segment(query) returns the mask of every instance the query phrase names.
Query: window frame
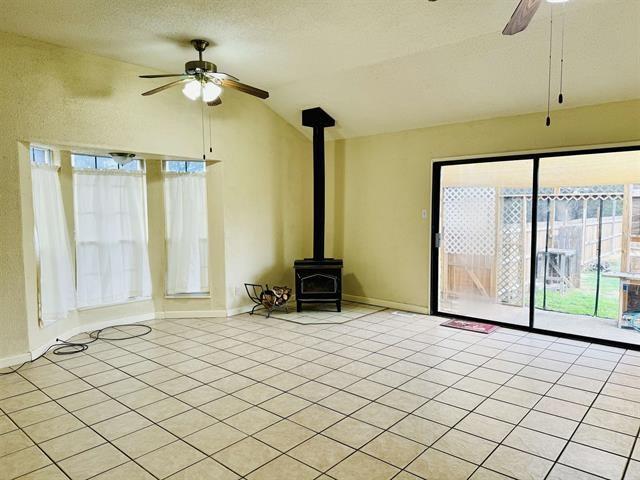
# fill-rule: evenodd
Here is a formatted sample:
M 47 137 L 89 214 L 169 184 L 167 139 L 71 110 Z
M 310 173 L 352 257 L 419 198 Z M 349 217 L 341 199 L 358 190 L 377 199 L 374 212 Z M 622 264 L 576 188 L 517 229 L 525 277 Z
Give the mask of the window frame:
M 29 144 L 29 160 L 31 165 L 40 166 L 59 167 L 59 162 L 56 155 L 54 150 L 50 147 L 42 145 L 36 144 Z M 35 161 L 34 154 L 35 151 L 40 151 L 44 153 L 46 158 L 44 162 Z
M 134 158 L 138 163 L 138 170 L 125 170 L 119 164 L 117 168 L 98 168 L 98 160 L 101 158 L 113 160 L 111 157 L 94 154 L 70 151 L 70 160 L 74 181 L 73 193 L 74 201 L 73 206 L 74 224 L 73 241 L 76 289 L 77 295 L 79 291 L 78 283 L 80 279 L 79 272 L 79 249 L 91 246 L 99 246 L 100 242 L 96 240 L 84 240 L 79 238 L 77 200 L 75 189 L 75 176 L 94 175 L 131 176 L 140 179 L 142 187 L 142 211 L 147 255 L 149 259 L 149 294 L 138 295 L 112 301 L 94 304 L 77 304 L 77 311 L 86 311 L 139 302 L 148 302 L 152 300 L 154 293 L 151 272 L 149 242 L 149 225 L 148 192 L 146 165 L 142 158 Z M 73 160 L 76 155 L 84 157 L 93 157 L 94 164 L 93 168 L 76 167 Z M 117 240 L 120 246 L 135 245 L 135 240 L 128 237 Z M 93 271 L 87 275 L 93 276 L 100 275 L 100 271 Z M 125 271 L 136 271 L 130 265 Z M 125 213 L 120 209 L 119 215 Z
M 205 174 L 207 170 L 207 162 L 202 160 L 163 160 L 162 165 L 162 169 L 163 173 L 168 174 Z M 183 164 L 184 167 L 179 170 L 170 169 L 168 168 L 169 164 Z M 190 170 L 190 165 L 194 165 L 193 164 L 197 165 L 202 166 L 202 169 L 196 170 Z
M 168 267 L 169 245 L 170 241 L 169 232 L 167 228 L 166 220 L 169 207 L 168 200 L 164 183 L 167 177 L 188 175 L 203 176 L 208 186 L 208 180 L 206 179 L 207 167 L 207 162 L 202 160 L 162 160 L 163 188 L 163 203 L 165 227 L 164 228 L 164 250 L 167 260 L 164 270 L 164 298 L 169 299 L 189 298 L 198 299 L 207 299 L 212 298 L 211 273 L 210 267 L 212 262 L 210 256 L 207 252 L 207 262 L 206 267 L 208 280 L 208 290 L 199 292 L 184 292 L 168 293 L 168 277 L 169 271 Z M 184 170 L 177 171 L 167 169 L 167 162 L 184 163 Z M 188 171 L 188 163 L 202 164 L 202 171 Z M 208 201 L 208 191 L 205 199 L 204 210 L 208 222 L 208 212 L 209 208 Z M 210 250 L 210 244 L 209 231 L 207 230 L 206 238 L 207 250 Z
M 73 170 L 82 171 L 87 171 L 110 172 L 142 174 L 146 173 L 146 166 L 143 159 L 135 157 L 128 163 L 124 165 L 121 165 L 111 158 L 113 157 L 98 154 L 75 152 L 71 152 L 71 164 Z M 86 157 L 88 158 L 93 157 L 93 167 L 76 166 L 75 161 L 76 156 Z M 98 164 L 99 159 L 104 159 L 115 162 L 116 168 L 107 168 L 99 167 Z M 134 162 L 138 165 L 138 169 L 132 169 L 124 168 Z

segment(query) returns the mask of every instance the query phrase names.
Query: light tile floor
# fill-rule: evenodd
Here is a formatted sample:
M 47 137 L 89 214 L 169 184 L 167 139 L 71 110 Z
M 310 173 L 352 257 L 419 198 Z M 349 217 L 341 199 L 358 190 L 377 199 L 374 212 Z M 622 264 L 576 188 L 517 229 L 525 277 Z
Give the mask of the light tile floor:
M 441 319 L 418 315 L 403 317 L 385 309 L 340 325 L 303 325 L 245 314 L 225 319 L 166 320 L 150 322 L 154 330 L 146 337 L 118 342 L 97 341 L 86 352 L 71 356 L 50 356 L 0 379 L 0 479 L 202 479 L 299 480 L 523 479 L 640 479 L 640 353 L 505 329 L 485 335 L 439 327 Z
M 271 317 L 302 324 L 342 324 L 378 311 L 384 310 L 384 308 L 356 303 L 355 302 L 343 301 L 341 307 L 341 311 L 337 312 L 334 304 L 312 304 L 310 303 L 304 304 L 302 312 L 297 312 L 295 303 L 293 300 L 289 305 L 289 310 L 285 311 L 281 309 L 274 310 L 271 314 Z M 264 309 L 257 309 L 255 313 L 266 316 Z

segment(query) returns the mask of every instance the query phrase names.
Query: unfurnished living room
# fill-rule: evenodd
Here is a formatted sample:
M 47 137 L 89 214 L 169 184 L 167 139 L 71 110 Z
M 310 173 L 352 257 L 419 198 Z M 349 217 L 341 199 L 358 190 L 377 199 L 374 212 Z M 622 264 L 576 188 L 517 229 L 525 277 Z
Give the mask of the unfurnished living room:
M 640 480 L 640 0 L 0 0 L 0 480 Z

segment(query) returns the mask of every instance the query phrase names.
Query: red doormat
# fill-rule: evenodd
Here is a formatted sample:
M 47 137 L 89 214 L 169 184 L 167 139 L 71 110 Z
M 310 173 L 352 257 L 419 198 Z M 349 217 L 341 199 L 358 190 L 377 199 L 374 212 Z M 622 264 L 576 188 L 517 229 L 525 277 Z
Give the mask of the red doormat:
M 494 331 L 498 328 L 496 325 L 489 324 L 471 321 L 459 320 L 450 320 L 441 324 L 441 326 L 471 331 L 481 333 L 488 334 Z

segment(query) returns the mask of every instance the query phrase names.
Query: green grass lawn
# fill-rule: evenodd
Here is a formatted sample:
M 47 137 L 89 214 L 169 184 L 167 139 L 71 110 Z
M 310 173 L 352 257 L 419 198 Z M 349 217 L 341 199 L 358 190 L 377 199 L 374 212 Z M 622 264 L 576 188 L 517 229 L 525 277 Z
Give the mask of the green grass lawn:
M 558 291 L 547 290 L 547 298 L 546 309 L 566 313 L 584 315 L 593 315 L 595 306 L 595 297 L 597 273 L 593 271 L 582 272 L 580 288 L 567 289 L 564 294 Z M 598 316 L 606 318 L 616 319 L 618 315 L 619 296 L 619 280 L 615 278 L 610 278 L 601 276 L 600 281 L 600 291 L 598 312 Z M 536 308 L 542 308 L 543 298 L 542 288 L 538 288 L 536 294 Z

